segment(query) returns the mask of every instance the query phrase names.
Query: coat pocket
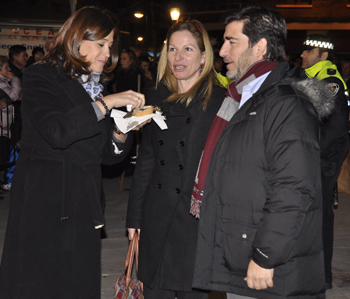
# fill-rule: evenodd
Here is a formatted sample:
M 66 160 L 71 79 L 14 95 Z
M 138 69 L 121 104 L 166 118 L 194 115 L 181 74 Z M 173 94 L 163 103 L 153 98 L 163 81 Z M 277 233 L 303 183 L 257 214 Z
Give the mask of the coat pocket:
M 223 255 L 224 259 L 224 265 L 230 272 L 241 273 L 247 274 L 248 265 L 251 259 L 253 251 L 252 245 L 256 232 L 256 228 L 232 222 L 223 221 L 224 233 Z

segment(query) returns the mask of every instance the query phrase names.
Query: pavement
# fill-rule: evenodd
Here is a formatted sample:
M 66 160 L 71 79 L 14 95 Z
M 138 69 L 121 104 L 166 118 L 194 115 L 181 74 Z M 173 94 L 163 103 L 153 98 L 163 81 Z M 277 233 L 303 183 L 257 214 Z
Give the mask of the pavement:
M 102 239 L 102 276 L 101 299 L 112 299 L 114 296 L 114 285 L 117 277 L 122 274 L 128 245 L 125 226 L 127 205 L 129 190 L 131 183 L 132 177 L 125 177 L 121 187 L 120 177 L 114 178 L 104 178 L 103 181 L 106 198 L 106 210 L 105 215 L 107 223 L 107 227 L 105 228 L 106 238 Z M 333 288 L 326 292 L 326 299 L 350 299 L 350 199 L 350 194 L 339 193 L 339 207 L 335 211 L 335 235 L 333 265 Z M 2 251 L 9 208 L 10 199 L 9 192 L 2 194 L 3 198 L 0 202 L 0 259 Z M 224 294 L 215 292 L 210 293 L 210 299 L 214 299 L 225 298 Z

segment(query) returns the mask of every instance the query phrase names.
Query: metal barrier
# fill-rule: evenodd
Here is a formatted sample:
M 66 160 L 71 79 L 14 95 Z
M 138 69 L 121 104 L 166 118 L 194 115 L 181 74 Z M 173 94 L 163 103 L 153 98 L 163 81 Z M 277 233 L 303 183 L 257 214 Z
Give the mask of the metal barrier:
M 15 129 L 15 121 L 14 123 L 15 117 L 14 112 L 15 110 L 13 104 L 8 105 L 4 108 L 4 101 L 2 101 L 1 106 L 3 109 L 1 109 L 0 118 L 0 171 L 12 166 L 16 163 L 14 162 L 10 163 L 9 158 L 11 150 L 11 147 L 15 147 L 18 141 L 17 135 L 18 135 L 17 131 L 19 131 Z M 0 101 L 2 100 L 0 97 Z

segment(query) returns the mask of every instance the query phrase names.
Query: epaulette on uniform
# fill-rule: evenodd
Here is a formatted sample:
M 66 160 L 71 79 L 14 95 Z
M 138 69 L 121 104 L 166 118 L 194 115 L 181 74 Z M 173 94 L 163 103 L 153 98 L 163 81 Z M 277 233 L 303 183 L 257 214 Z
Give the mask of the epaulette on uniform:
M 328 68 L 327 70 L 327 74 L 330 75 L 335 75 L 336 74 L 336 70 L 331 68 Z

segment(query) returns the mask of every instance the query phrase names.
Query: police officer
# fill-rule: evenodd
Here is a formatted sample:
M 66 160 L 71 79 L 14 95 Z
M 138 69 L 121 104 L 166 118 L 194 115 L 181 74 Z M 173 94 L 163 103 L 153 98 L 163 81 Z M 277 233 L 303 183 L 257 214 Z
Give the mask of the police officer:
M 303 51 L 301 55 L 302 59 L 302 67 L 308 77 L 314 77 L 323 82 L 329 87 L 333 95 L 334 109 L 330 116 L 320 120 L 320 130 L 321 136 L 320 140 L 321 154 L 321 166 L 323 201 L 323 237 L 325 260 L 325 273 L 326 289 L 332 288 L 332 271 L 331 264 L 333 252 L 333 236 L 334 224 L 333 201 L 333 194 L 336 184 L 336 180 L 341 168 L 342 162 L 349 148 L 349 118 L 348 99 L 345 93 L 347 87 L 336 66 L 331 62 L 334 50 L 334 45 L 330 38 L 321 34 L 311 34 L 305 40 L 302 47 Z

